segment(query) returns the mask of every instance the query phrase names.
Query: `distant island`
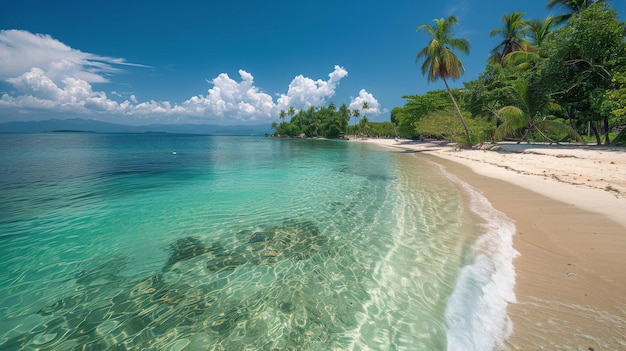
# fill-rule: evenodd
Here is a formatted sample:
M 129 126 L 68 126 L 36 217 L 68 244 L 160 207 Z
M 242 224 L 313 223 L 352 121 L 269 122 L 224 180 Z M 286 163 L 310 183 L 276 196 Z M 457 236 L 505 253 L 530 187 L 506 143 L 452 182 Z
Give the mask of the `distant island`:
M 0 123 L 0 133 L 40 133 L 44 132 L 71 133 L 141 133 L 162 134 L 166 133 L 179 134 L 230 135 L 228 136 L 240 135 L 244 136 L 255 135 L 263 136 L 271 130 L 267 125 L 219 125 L 197 124 L 153 124 L 141 126 L 134 126 L 77 118 L 73 119 L 52 119 L 36 121 L 15 121 Z

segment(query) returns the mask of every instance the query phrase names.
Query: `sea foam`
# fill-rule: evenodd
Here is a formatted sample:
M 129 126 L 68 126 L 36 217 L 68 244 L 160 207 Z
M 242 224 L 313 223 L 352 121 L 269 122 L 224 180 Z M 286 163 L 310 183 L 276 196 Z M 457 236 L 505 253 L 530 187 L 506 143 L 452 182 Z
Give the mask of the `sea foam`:
M 507 304 L 516 302 L 514 290 L 515 276 L 513 258 L 519 254 L 513 247 L 514 222 L 503 213 L 493 208 L 489 201 L 477 190 L 441 168 L 445 175 L 453 181 L 459 184 L 469 196 L 471 210 L 486 221 L 483 225 L 484 231 L 472 246 L 466 258 L 466 263 L 459 275 L 454 290 L 447 303 L 445 317 L 448 328 L 447 335 L 448 350 L 492 350 L 503 346 L 503 342 L 509 337 L 513 329 L 513 325 L 507 314 Z

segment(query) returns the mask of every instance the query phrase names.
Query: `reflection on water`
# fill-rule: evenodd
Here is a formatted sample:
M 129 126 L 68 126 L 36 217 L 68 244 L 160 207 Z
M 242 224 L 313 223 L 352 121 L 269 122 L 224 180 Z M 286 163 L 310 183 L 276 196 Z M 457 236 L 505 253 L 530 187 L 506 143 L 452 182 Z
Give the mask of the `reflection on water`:
M 191 136 L 93 135 L 18 135 L 0 139 L 0 161 L 8 167 L 0 169 L 0 192 L 6 202 L 0 202 L 0 264 L 0 350 L 445 350 L 449 345 L 450 324 L 445 315 L 462 267 L 473 262 L 472 246 L 484 231 L 483 220 L 470 211 L 461 190 L 430 163 L 406 154 L 396 154 L 359 144 L 327 141 Z M 459 306 L 476 305 L 489 277 L 489 270 L 481 280 L 469 280 L 473 289 L 460 289 L 455 299 Z M 486 334 L 500 325 L 463 324 L 454 330 L 461 337 Z M 54 171 L 80 159 L 83 166 Z
M 3 349 L 37 348 L 41 350 L 72 349 L 104 350 L 159 349 L 181 350 L 188 346 L 222 350 L 323 349 L 342 348 L 350 337 L 348 332 L 356 326 L 363 304 L 368 298 L 368 293 L 360 288 L 354 272 L 337 270 L 351 257 L 340 257 L 331 239 L 321 234 L 316 225 L 309 221 L 286 220 L 278 225 L 257 231 L 245 230 L 236 233 L 237 240 L 232 244 L 205 243 L 194 237 L 181 238 L 170 245 L 171 253 L 161 272 L 131 285 L 115 273 L 126 264 L 125 259 L 113 259 L 97 267 L 81 271 L 76 278 L 79 291 L 37 311 L 45 322 L 3 344 Z

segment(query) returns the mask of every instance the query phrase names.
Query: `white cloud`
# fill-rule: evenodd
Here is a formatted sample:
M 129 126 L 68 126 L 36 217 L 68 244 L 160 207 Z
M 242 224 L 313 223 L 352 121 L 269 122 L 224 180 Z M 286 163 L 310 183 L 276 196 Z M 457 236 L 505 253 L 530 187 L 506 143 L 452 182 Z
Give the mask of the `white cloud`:
M 233 80 L 225 72 L 219 75 L 211 81 L 214 87 L 208 90 L 208 95 L 204 96 L 201 95 L 192 97 L 175 108 L 174 112 L 182 114 L 190 114 L 196 116 L 213 116 L 221 120 L 225 119 L 234 120 L 241 122 L 253 121 L 259 119 L 267 119 L 273 116 L 275 105 L 271 96 L 263 92 L 254 85 L 254 78 L 251 74 L 243 70 L 239 70 L 239 74 L 241 78 L 240 82 Z
M 107 74 L 118 72 L 116 65 L 126 65 L 141 66 L 128 63 L 123 59 L 96 55 L 73 49 L 48 35 L 35 34 L 22 30 L 1 30 L 0 35 L 0 79 L 6 79 L 19 76 L 29 71 L 34 67 L 41 69 L 50 79 L 58 84 L 64 77 L 72 77 L 91 83 L 108 82 Z
M 378 101 L 372 94 L 367 92 L 365 89 L 361 89 L 358 97 L 351 99 L 349 106 L 350 110 L 359 110 L 363 114 L 375 115 L 379 115 L 386 111 L 381 111 L 381 107 Z M 368 109 L 363 109 L 363 106 L 366 101 L 368 104 Z
M 292 106 L 297 109 L 305 109 L 311 106 L 319 106 L 324 104 L 326 99 L 335 95 L 335 91 L 341 79 L 347 76 L 348 72 L 343 67 L 336 65 L 333 72 L 329 73 L 329 80 L 325 81 L 319 79 L 315 81 L 311 78 L 307 78 L 301 75 L 296 76 L 289 85 L 287 94 L 281 94 L 277 103 L 279 110 L 287 110 Z
M 172 103 L 168 101 L 139 101 L 134 93 L 127 100 L 121 101 L 122 94 L 115 90 L 110 92 L 111 99 L 105 92 L 96 90 L 92 84 L 105 83 L 119 71 L 119 65 L 131 65 L 123 59 L 101 56 L 76 50 L 49 36 L 18 30 L 2 30 L 0 34 L 0 79 L 12 86 L 14 91 L 3 93 L 0 99 L 0 108 L 17 111 L 40 110 L 68 114 L 72 113 L 84 116 L 97 115 L 99 119 L 117 120 L 123 117 L 127 123 L 142 123 L 154 120 L 175 122 L 238 123 L 256 122 L 260 123 L 272 121 L 278 116 L 280 110 L 287 110 L 292 106 L 298 109 L 324 105 L 334 95 L 341 80 L 348 75 L 347 69 L 337 65 L 326 80 L 309 78 L 299 74 L 290 82 L 287 93 L 280 94 L 276 100 L 256 86 L 252 74 L 239 69 L 239 80 L 232 79 L 224 72 L 208 82 L 213 85 L 205 95 L 194 96 L 181 103 Z M 351 108 L 361 108 L 363 101 L 368 101 L 370 108 L 364 113 L 375 114 L 380 113 L 380 106 L 377 99 L 362 89 L 358 97 L 352 100 Z

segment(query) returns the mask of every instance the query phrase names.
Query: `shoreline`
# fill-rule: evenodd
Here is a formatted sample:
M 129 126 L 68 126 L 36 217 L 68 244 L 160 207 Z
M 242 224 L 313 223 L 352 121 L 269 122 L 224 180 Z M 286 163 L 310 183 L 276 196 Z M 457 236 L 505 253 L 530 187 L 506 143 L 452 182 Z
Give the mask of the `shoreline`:
M 510 350 L 547 349 L 603 350 L 626 348 L 626 219 L 626 152 L 620 149 L 598 148 L 575 148 L 562 146 L 501 144 L 506 152 L 478 150 L 460 150 L 438 143 L 370 139 L 362 141 L 415 153 L 416 157 L 425 157 L 441 165 L 448 171 L 480 191 L 496 209 L 504 213 L 515 222 L 516 228 L 512 246 L 521 254 L 513 260 L 516 274 L 515 291 L 517 302 L 509 304 L 507 311 L 513 323 L 513 333 L 504 344 Z

